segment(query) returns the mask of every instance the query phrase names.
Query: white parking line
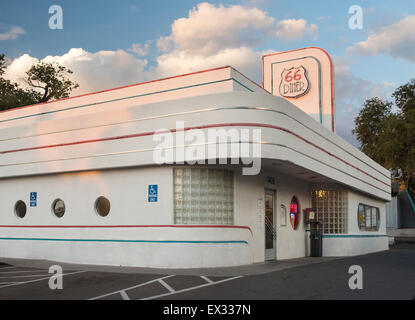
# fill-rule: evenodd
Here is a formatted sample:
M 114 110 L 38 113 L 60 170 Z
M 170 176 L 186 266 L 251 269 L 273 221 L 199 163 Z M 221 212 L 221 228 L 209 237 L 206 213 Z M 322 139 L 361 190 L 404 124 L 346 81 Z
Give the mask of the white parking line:
M 124 301 L 125 300 L 130 300 L 129 296 L 127 294 L 123 289 L 122 291 L 121 289 L 120 294 Z
M 36 272 L 44 272 L 47 270 L 27 270 L 23 271 L 12 271 L 0 272 L 0 274 L 4 274 L 17 273 L 21 273 Z
M 121 294 L 122 296 L 121 292 L 125 292 L 129 290 L 144 286 L 152 283 L 157 282 L 160 280 L 166 279 L 173 276 L 174 275 L 168 275 L 170 276 L 165 276 L 160 278 L 151 280 L 144 283 L 139 284 L 131 287 L 120 290 L 119 290 L 102 295 L 93 298 L 87 299 L 90 300 L 95 300 L 99 299 L 116 294 Z
M 180 293 L 186 292 L 194 290 L 201 288 L 210 286 L 225 282 L 233 280 L 240 278 L 242 278 L 242 276 L 238 276 L 230 278 L 214 282 L 204 284 L 189 288 L 179 290 L 172 292 L 167 293 L 149 297 L 141 299 L 142 300 L 150 300 L 167 296 Z
M 175 292 L 177 290 L 175 290 L 169 285 L 164 281 L 161 278 L 158 282 L 169 291 L 171 292 Z
M 213 283 L 214 282 L 207 277 L 205 276 L 200 276 L 200 278 L 201 278 L 207 282 L 209 283 Z
M 23 285 L 26 284 L 40 281 L 48 279 L 52 276 L 52 274 L 47 277 L 39 279 L 32 280 L 23 282 L 19 282 L 7 284 L 2 286 L 0 286 L 0 290 L 2 288 L 19 285 Z M 62 277 L 67 275 L 71 275 L 76 274 L 87 272 L 88 271 L 79 271 L 70 273 L 62 274 Z
M 43 276 L 48 276 L 48 274 L 39 274 L 41 275 L 37 274 L 39 275 L 31 275 L 15 276 L 9 276 L 1 277 L 0 275 L 0 279 L 18 278 L 36 277 Z M 51 276 L 50 274 L 49 277 Z

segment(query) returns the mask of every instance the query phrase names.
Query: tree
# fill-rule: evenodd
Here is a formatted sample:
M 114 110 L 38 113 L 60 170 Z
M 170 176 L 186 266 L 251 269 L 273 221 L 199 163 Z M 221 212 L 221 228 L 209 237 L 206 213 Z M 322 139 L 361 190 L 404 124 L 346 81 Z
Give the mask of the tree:
M 21 89 L 18 84 L 4 78 L 3 77 L 6 62 L 4 54 L 0 54 L 0 111 L 27 105 L 35 104 L 48 101 L 52 99 L 59 99 L 69 97 L 71 91 L 80 86 L 66 77 L 67 74 L 72 74 L 72 71 L 56 63 L 49 63 L 41 62 L 32 66 L 26 73 L 26 77 L 25 81 L 29 87 L 28 89 Z
M 366 100 L 362 109 L 359 114 L 355 119 L 355 128 L 353 131 L 361 145 L 361 150 L 373 159 L 385 167 L 391 170 L 393 177 L 402 181 L 407 189 L 415 193 L 415 78 L 408 83 L 397 88 L 392 95 L 394 99 L 394 103 L 377 98 L 372 98 Z M 391 111 L 394 104 L 397 110 L 395 113 Z
M 407 188 L 414 192 L 415 192 L 415 79 L 413 79 L 409 82 L 399 87 L 393 94 L 395 101 L 395 105 L 399 108 L 398 117 L 392 129 L 397 143 L 399 147 L 399 154 L 400 158 L 399 162 L 390 162 L 395 165 L 391 167 L 395 170 L 400 170 L 400 175 Z
M 355 119 L 355 128 L 352 132 L 356 135 L 357 140 L 361 143 L 361 150 L 371 158 L 379 163 L 384 163 L 384 156 L 379 141 L 384 134 L 385 130 L 385 122 L 387 122 L 391 113 L 392 103 L 380 99 L 376 97 L 366 100 L 362 109 L 359 114 Z
M 43 94 L 39 102 L 46 102 L 52 99 L 60 99 L 69 97 L 71 91 L 74 89 L 79 87 L 79 85 L 65 77 L 68 74 L 74 73 L 69 69 L 56 63 L 51 63 L 41 62 L 34 65 L 27 71 L 27 79 L 26 81 L 30 86 L 41 90 Z
M 33 90 L 24 90 L 19 88 L 17 83 L 14 83 L 9 80 L 3 78 L 4 71 L 6 62 L 4 54 L 0 54 L 0 110 L 4 110 L 15 107 L 37 103 L 41 97 L 39 93 Z

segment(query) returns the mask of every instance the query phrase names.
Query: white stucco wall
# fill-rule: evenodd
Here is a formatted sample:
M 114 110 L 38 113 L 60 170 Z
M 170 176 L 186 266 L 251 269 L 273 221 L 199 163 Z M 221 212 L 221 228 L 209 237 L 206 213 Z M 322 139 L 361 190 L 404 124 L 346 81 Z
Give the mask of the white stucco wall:
M 171 204 L 173 200 L 172 172 L 171 168 L 165 167 L 157 168 L 124 169 L 37 176 L 9 179 L 3 179 L 0 184 L 0 193 L 5 196 L 0 204 L 0 217 L 2 226 L 14 224 L 23 225 L 101 225 L 128 224 L 173 224 Z M 111 201 L 111 212 L 106 218 L 101 217 L 94 211 L 94 202 L 100 196 L 106 196 Z M 63 218 L 58 218 L 52 214 L 51 207 L 52 203 L 57 197 L 65 201 L 66 212 Z M 147 189 L 149 184 L 160 184 L 159 201 L 155 203 L 147 203 Z M 17 200 L 25 200 L 27 207 L 27 215 L 22 219 L 17 218 L 14 213 L 14 205 Z M 29 207 L 29 201 L 30 192 L 38 192 L 37 207 Z
M 306 256 L 307 252 L 306 247 L 307 242 L 302 210 L 311 207 L 311 201 L 309 185 L 308 183 L 280 173 L 267 171 L 263 171 L 259 176 L 243 176 L 239 174 L 235 174 L 235 223 L 242 225 L 250 225 L 254 235 L 251 249 L 253 252 L 254 262 L 259 262 L 264 261 L 265 239 L 264 220 L 265 208 L 263 207 L 261 218 L 258 215 L 258 199 L 264 199 L 265 188 L 276 191 L 276 197 L 275 210 L 277 238 L 276 243 L 276 254 L 277 260 L 296 258 Z M 299 200 L 301 213 L 298 227 L 295 231 L 291 225 L 289 219 L 289 208 L 291 200 L 294 195 Z M 280 207 L 283 203 L 287 209 L 287 222 L 286 226 L 281 226 Z M 275 177 L 275 185 L 271 185 L 267 183 L 267 176 Z
M 359 255 L 379 251 L 388 250 L 388 239 L 386 235 L 386 205 L 384 201 L 380 201 L 352 191 L 348 191 L 348 232 L 344 235 L 332 235 L 326 236 L 323 240 L 323 256 L 348 256 Z M 358 224 L 358 206 L 360 203 L 379 208 L 380 214 L 380 222 L 378 231 L 360 231 Z
M 174 226 L 172 167 L 154 167 L 150 168 L 137 168 L 38 176 L 1 180 L 0 191 L 2 198 L 0 205 L 0 257 L 38 259 L 77 263 L 152 267 L 181 268 L 227 266 L 253 263 L 252 252 L 249 248 L 253 236 L 248 228 L 198 227 L 191 226 L 179 227 Z M 98 196 L 106 196 L 111 201 L 111 211 L 107 217 L 101 217 L 95 212 L 94 203 Z M 52 203 L 57 197 L 65 201 L 66 209 L 65 215 L 61 219 L 54 216 L 51 210 Z M 18 218 L 14 212 L 14 206 L 17 200 L 26 201 L 27 211 L 25 218 Z M 158 184 L 159 196 L 157 203 L 148 203 L 148 185 Z M 37 192 L 37 207 L 29 207 L 30 192 Z
M 277 260 L 289 259 L 307 256 L 309 238 L 303 218 L 303 209 L 311 207 L 310 184 L 277 171 L 263 170 L 258 176 L 243 176 L 241 167 L 227 167 L 234 170 L 234 226 L 224 228 L 220 226 L 174 226 L 173 189 L 173 167 L 156 167 L 121 169 L 3 179 L 0 184 L 0 193 L 3 199 L 0 205 L 0 257 L 44 259 L 76 263 L 174 268 L 187 267 L 209 267 L 240 265 L 265 261 L 264 197 L 265 189 L 276 190 L 275 211 L 277 237 L 275 250 Z M 363 254 L 387 249 L 386 224 L 385 203 L 349 190 L 348 195 L 348 233 L 343 235 L 329 235 L 323 239 L 323 256 L 342 256 Z M 380 227 L 378 232 L 359 231 L 357 221 L 357 209 L 359 202 L 380 208 Z M 301 213 L 298 228 L 294 231 L 289 220 L 289 206 L 293 195 L 299 200 Z M 94 211 L 94 202 L 98 196 L 106 196 L 111 202 L 111 212 L 106 218 L 101 217 Z M 66 212 L 63 218 L 58 218 L 52 214 L 51 205 L 56 198 L 65 200 Z M 27 214 L 22 220 L 15 216 L 14 206 L 18 199 L 27 203 Z M 153 184 L 159 185 L 159 197 L 156 203 L 148 203 L 148 186 Z M 37 207 L 29 207 L 29 192 L 38 192 Z M 281 203 L 287 208 L 287 224 L 283 227 L 280 212 Z M 276 184 L 269 184 L 267 177 L 273 177 Z M 263 202 L 260 211 L 257 204 L 260 198 Z

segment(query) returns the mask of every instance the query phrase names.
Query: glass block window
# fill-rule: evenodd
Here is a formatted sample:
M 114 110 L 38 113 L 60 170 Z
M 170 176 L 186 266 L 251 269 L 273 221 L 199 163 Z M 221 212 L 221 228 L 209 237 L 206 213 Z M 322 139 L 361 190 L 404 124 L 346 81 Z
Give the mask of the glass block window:
M 204 168 L 178 168 L 174 170 L 174 218 L 176 224 L 206 224 L 229 225 L 233 225 L 234 193 L 233 172 L 228 170 Z
M 374 207 L 362 204 L 359 204 L 358 209 L 358 221 L 359 229 L 362 231 L 378 231 L 379 229 L 380 215 L 379 208 Z
M 348 200 L 346 191 L 316 190 L 312 192 L 312 206 L 316 214 L 316 219 L 319 223 L 316 228 L 325 234 L 341 234 L 347 232 L 347 206 Z

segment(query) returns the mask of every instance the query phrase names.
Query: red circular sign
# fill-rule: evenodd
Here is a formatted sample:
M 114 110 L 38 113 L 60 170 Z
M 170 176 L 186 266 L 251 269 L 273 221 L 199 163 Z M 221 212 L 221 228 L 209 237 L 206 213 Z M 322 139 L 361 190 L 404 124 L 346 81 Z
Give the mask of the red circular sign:
M 298 200 L 296 196 L 294 196 L 291 201 L 290 206 L 290 222 L 294 230 L 295 230 L 299 227 L 298 226 L 300 219 L 300 209 Z

